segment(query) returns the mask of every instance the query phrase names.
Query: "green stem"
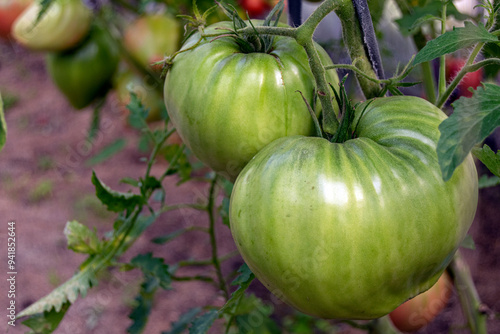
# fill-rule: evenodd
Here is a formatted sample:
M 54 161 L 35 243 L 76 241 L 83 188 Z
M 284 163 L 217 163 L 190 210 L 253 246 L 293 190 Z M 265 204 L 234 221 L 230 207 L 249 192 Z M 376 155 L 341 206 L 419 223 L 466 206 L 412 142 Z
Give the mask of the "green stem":
M 176 276 L 172 275 L 171 278 L 174 281 L 196 281 L 209 282 L 214 283 L 214 282 L 213 278 L 206 276 L 200 276 L 202 275 L 194 276 Z
M 443 95 L 446 89 L 446 56 L 444 55 L 440 57 L 440 71 L 439 76 L 438 95 L 441 96 Z M 446 15 L 447 5 L 445 2 L 443 5 L 441 19 L 441 35 L 443 35 L 446 31 Z
M 429 101 L 435 101 L 436 99 L 435 87 L 434 76 L 434 72 L 431 66 L 431 62 L 425 62 L 420 65 L 422 70 L 423 79 L 423 83 L 426 96 Z
M 372 334 L 396 334 L 401 333 L 395 328 L 390 319 L 389 316 L 385 316 L 380 318 L 373 321 L 370 325 L 369 333 Z
M 453 277 L 455 285 L 461 304 L 465 316 L 466 316 L 470 330 L 474 334 L 486 334 L 487 332 L 486 318 L 487 318 L 485 310 L 486 308 L 481 302 L 473 281 L 469 268 L 465 261 L 458 250 L 449 268 Z
M 217 245 L 215 230 L 215 216 L 214 212 L 215 202 L 215 191 L 217 183 L 217 176 L 214 176 L 210 186 L 207 210 L 209 217 L 209 228 L 210 240 L 212 251 L 212 262 L 215 268 L 217 276 L 219 283 L 219 287 L 223 292 L 227 301 L 229 298 L 229 294 L 226 283 L 223 276 L 218 256 Z
M 444 93 L 440 95 L 436 105 L 438 108 L 442 108 L 462 79 L 469 71 L 469 65 L 472 65 L 475 59 L 481 50 L 485 43 L 478 43 L 472 52 L 467 61 L 465 65 L 459 72 L 447 88 Z

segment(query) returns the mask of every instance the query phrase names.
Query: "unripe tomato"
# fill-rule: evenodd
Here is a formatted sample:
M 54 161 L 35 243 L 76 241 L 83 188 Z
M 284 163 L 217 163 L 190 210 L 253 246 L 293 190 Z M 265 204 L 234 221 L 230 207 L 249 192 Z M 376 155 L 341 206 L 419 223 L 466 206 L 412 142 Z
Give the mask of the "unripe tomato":
M 33 0 L 0 0 L 0 37 L 5 38 L 9 37 L 11 32 L 12 25 L 16 19 Z
M 433 320 L 446 306 L 451 296 L 453 284 L 448 274 L 444 272 L 435 285 L 434 285 L 428 290 L 405 302 L 389 314 L 389 316 L 396 328 L 404 332 L 411 332 L 416 331 L 425 326 Z
M 124 113 L 128 114 L 128 110 L 126 107 L 130 101 L 130 92 L 135 93 L 145 108 L 149 110 L 148 116 L 146 120 L 149 122 L 157 121 L 166 118 L 166 112 L 162 94 L 145 79 L 143 79 L 129 70 L 126 70 L 117 75 L 114 81 L 114 85 L 116 89 L 118 98 L 121 103 Z
M 55 0 L 50 6 L 46 13 L 35 26 L 35 23 L 41 8 L 39 0 L 34 2 L 15 20 L 12 33 L 14 38 L 21 44 L 30 49 L 44 51 L 62 51 L 76 46 L 87 34 L 89 30 L 92 18 L 92 13 L 90 9 L 83 4 L 81 0 Z
M 206 38 L 195 48 L 177 55 L 165 80 L 164 95 L 167 110 L 172 121 L 184 142 L 199 159 L 212 169 L 233 181 L 244 166 L 259 150 L 277 138 L 298 134 L 309 135 L 314 134 L 314 123 L 301 96 L 297 91 L 302 92 L 309 104 L 313 106 L 315 82 L 304 50 L 293 38 L 275 36 L 270 52 L 243 52 L 240 45 L 232 37 Z M 220 22 L 204 29 L 207 34 L 219 32 L 224 28 L 233 28 L 232 22 Z M 317 50 L 324 65 L 330 65 L 332 62 L 325 50 L 316 44 Z M 328 71 L 326 80 L 335 87 L 339 86 L 336 71 Z M 189 48 L 199 41 L 200 36 L 197 32 L 187 40 L 183 48 Z M 255 25 L 262 25 L 262 21 L 254 20 Z
M 87 106 L 96 98 L 105 95 L 111 86 L 111 82 L 119 61 L 119 56 L 118 51 L 106 31 L 98 26 L 94 26 L 89 35 L 78 48 L 69 50 L 61 53 L 49 53 L 46 59 L 48 72 L 59 89 L 76 109 L 81 109 Z
M 371 104 L 362 104 L 357 108 L 354 123 L 356 127 L 355 138 L 342 143 L 332 143 L 323 138 L 294 136 L 277 139 L 258 152 L 238 176 L 231 195 L 229 211 L 231 230 L 237 247 L 255 276 L 273 293 L 302 312 L 324 318 L 349 319 L 372 319 L 386 315 L 407 300 L 430 288 L 438 279 L 449 264 L 471 225 L 476 211 L 478 198 L 478 178 L 473 158 L 470 154 L 456 170 L 450 180 L 443 181 L 436 150 L 440 134 L 438 126 L 447 117 L 442 111 L 426 100 L 407 95 L 374 99 Z
M 166 14 L 159 14 L 157 15 L 148 15 L 141 17 L 132 23 L 126 30 L 124 34 L 124 45 L 131 55 L 144 66 L 148 66 L 155 62 L 162 60 L 165 56 L 173 53 L 179 49 L 180 35 L 180 25 L 176 19 Z

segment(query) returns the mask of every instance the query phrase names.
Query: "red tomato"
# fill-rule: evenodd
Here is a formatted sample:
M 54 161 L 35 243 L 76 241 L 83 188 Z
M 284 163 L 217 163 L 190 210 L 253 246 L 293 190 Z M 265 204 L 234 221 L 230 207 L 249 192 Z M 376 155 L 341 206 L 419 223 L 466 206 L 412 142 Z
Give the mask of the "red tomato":
M 389 316 L 395 327 L 404 332 L 411 332 L 416 331 L 430 323 L 446 306 L 450 298 L 452 290 L 452 282 L 448 274 L 444 272 L 435 285 L 428 290 L 417 296 L 405 302 L 389 314 Z
M 457 87 L 459 96 L 471 97 L 473 95 L 469 90 L 469 88 L 477 89 L 478 86 L 481 85 L 481 81 L 483 77 L 483 69 L 479 69 L 478 71 L 467 73 L 461 81 Z M 446 60 L 446 77 L 448 82 L 454 79 L 458 73 L 462 68 L 465 64 L 465 60 L 460 58 L 449 56 Z
M 240 0 L 239 3 L 242 8 L 247 12 L 250 18 L 259 18 L 265 16 L 267 13 L 272 7 L 270 3 L 265 0 Z
M 31 2 L 33 0 L 9 0 L 3 1 L 0 1 L 0 37 L 4 38 L 8 38 L 10 35 L 12 25 L 15 20 Z

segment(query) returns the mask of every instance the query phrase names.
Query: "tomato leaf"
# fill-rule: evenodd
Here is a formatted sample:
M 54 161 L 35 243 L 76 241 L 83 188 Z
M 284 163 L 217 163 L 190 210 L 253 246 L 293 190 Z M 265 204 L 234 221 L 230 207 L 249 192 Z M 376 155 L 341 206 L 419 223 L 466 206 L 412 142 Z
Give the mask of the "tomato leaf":
M 403 35 L 408 35 L 412 34 L 423 24 L 434 18 L 440 20 L 441 11 L 444 4 L 440 1 L 434 1 L 423 4 L 421 7 L 414 7 L 410 14 L 403 15 L 400 19 L 394 21 L 400 26 L 400 30 Z M 448 1 L 447 6 L 447 16 L 454 16 L 458 20 L 466 20 L 469 16 L 460 13 L 451 1 Z
M 460 165 L 475 145 L 481 142 L 500 125 L 500 87 L 486 82 L 483 87 L 478 87 L 471 98 L 462 97 L 453 104 L 454 109 L 454 113 L 440 124 L 439 127 L 441 134 L 437 147 L 437 154 L 444 181 L 450 179 L 456 167 Z
M 244 263 L 237 271 L 241 274 L 235 278 L 231 284 L 240 286 L 231 294 L 231 297 L 226 303 L 219 311 L 220 315 L 228 311 L 234 310 L 238 305 L 240 301 L 243 296 L 245 291 L 249 286 L 255 277 L 247 265 Z
M 484 175 L 480 177 L 478 181 L 478 186 L 480 189 L 485 188 L 491 187 L 495 186 L 500 185 L 500 177 Z
M 30 333 L 49 334 L 56 330 L 70 306 L 71 304 L 67 302 L 63 306 L 60 311 L 55 311 L 54 309 L 41 313 L 29 318 L 22 322 L 22 324 L 32 329 L 34 331 Z
M 200 313 L 201 309 L 200 307 L 196 307 L 189 310 L 185 313 L 180 316 L 179 320 L 173 323 L 172 322 L 171 330 L 167 331 L 163 331 L 162 334 L 179 334 L 184 333 L 190 323 L 194 320 L 196 316 Z
M 205 313 L 201 316 L 196 318 L 192 323 L 192 325 L 189 330 L 189 334 L 202 334 L 207 333 L 210 328 L 215 320 L 216 319 L 218 318 L 218 311 L 214 309 L 209 311 Z
M 481 22 L 477 26 L 470 22 L 466 21 L 465 23 L 465 27 L 461 28 L 455 28 L 451 31 L 449 31 L 433 40 L 429 41 L 424 48 L 418 52 L 413 62 L 414 65 L 429 61 L 449 53 L 451 53 L 461 49 L 470 47 L 481 42 L 498 42 L 498 37 L 488 32 Z
M 140 129 L 146 128 L 148 126 L 146 120 L 149 113 L 149 110 L 144 106 L 142 102 L 139 98 L 135 93 L 130 91 L 130 101 L 128 105 L 127 104 L 127 109 L 129 109 L 130 113 L 128 117 L 128 122 L 133 128 Z
M 119 138 L 110 144 L 106 146 L 99 152 L 85 161 L 85 166 L 88 167 L 101 163 L 107 160 L 124 149 L 126 145 L 127 141 L 123 138 Z
M 98 253 L 102 245 L 99 239 L 95 230 L 91 230 L 86 226 L 76 221 L 68 221 L 64 229 L 64 233 L 67 239 L 68 248 L 76 252 L 81 253 L 93 254 Z
M 468 249 L 474 250 L 475 248 L 475 243 L 471 235 L 469 234 L 468 233 L 462 242 L 460 246 L 461 247 Z
M 168 267 L 162 258 L 154 258 L 151 253 L 137 255 L 131 261 L 131 265 L 142 270 L 144 276 L 144 280 L 142 284 L 138 295 L 135 300 L 136 301 L 136 305 L 129 316 L 129 318 L 133 320 L 133 324 L 126 331 L 131 334 L 139 334 L 143 332 L 153 305 L 154 296 L 158 288 L 167 289 L 171 289 L 171 278 Z
M 472 151 L 475 156 L 492 172 L 495 176 L 500 177 L 500 150 L 495 154 L 488 145 L 485 144 L 482 148 L 474 148 Z
M 261 299 L 252 294 L 248 296 L 244 296 L 238 306 L 234 313 L 235 315 L 235 321 L 238 329 L 238 333 L 250 333 L 254 334 L 258 333 L 273 334 L 278 334 L 282 333 L 278 326 L 269 316 L 272 314 L 273 310 L 272 306 L 264 304 Z M 263 321 L 256 322 L 255 320 L 257 316 Z
M 0 152 L 5 144 L 7 133 L 7 127 L 4 115 L 3 106 L 3 102 L 1 94 L 0 97 Z
M 118 212 L 133 208 L 136 206 L 144 203 L 144 199 L 141 196 L 129 193 L 124 193 L 113 191 L 98 179 L 94 171 L 93 170 L 92 177 L 92 182 L 96 189 L 96 194 L 103 204 L 106 205 L 109 211 Z

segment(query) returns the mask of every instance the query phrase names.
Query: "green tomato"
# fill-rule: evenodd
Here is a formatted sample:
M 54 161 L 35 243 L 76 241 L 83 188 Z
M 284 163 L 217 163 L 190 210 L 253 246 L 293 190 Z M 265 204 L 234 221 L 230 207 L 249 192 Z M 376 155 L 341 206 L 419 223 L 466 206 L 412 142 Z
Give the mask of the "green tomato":
M 94 26 L 88 37 L 78 48 L 60 53 L 49 53 L 46 58 L 48 72 L 59 89 L 76 109 L 81 109 L 89 105 L 94 99 L 105 95 L 111 86 L 111 80 L 115 71 L 116 71 L 119 59 L 119 54 L 117 49 L 114 45 L 106 31 L 97 26 Z
M 44 15 L 39 22 L 35 24 L 41 8 L 40 1 L 34 1 L 16 20 L 13 25 L 12 35 L 19 43 L 32 50 L 47 51 L 59 51 L 66 50 L 75 46 L 86 36 L 90 28 L 92 17 L 92 11 L 83 4 L 81 0 L 55 0 Z
M 173 65 L 166 78 L 164 89 L 165 104 L 172 121 L 184 142 L 200 160 L 213 169 L 233 181 L 244 166 L 262 147 L 280 137 L 300 134 L 309 135 L 314 133 L 313 121 L 301 96 L 297 91 L 302 92 L 309 103 L 313 105 L 315 82 L 309 67 L 306 52 L 292 38 L 278 37 L 274 39 L 272 50 L 269 54 L 257 52 L 243 53 L 234 38 L 228 37 L 221 37 L 216 39 L 206 38 L 193 49 L 179 54 L 175 57 Z M 221 32 L 221 28 L 232 28 L 232 22 L 221 22 L 204 29 L 207 34 Z M 200 34 L 195 34 L 184 43 L 183 50 L 192 47 L 200 39 Z M 331 65 L 331 60 L 323 49 L 317 44 L 317 49 L 324 65 Z M 327 80 L 335 87 L 339 84 L 335 71 L 328 71 Z M 262 24 L 262 21 L 251 21 L 255 24 Z
M 257 278 L 272 292 L 302 312 L 324 318 L 351 319 L 372 319 L 388 314 L 400 304 L 432 286 L 450 262 L 473 221 L 478 201 L 477 173 L 471 154 L 456 170 L 452 178 L 445 183 L 442 179 L 435 148 L 440 135 L 438 126 L 446 117 L 443 112 L 425 100 L 414 97 L 390 97 L 373 100 L 362 114 L 365 103 L 356 110 L 356 138 L 339 144 L 320 138 L 297 136 L 278 139 L 261 150 L 242 171 L 234 186 L 230 204 L 231 231 L 240 253 Z

